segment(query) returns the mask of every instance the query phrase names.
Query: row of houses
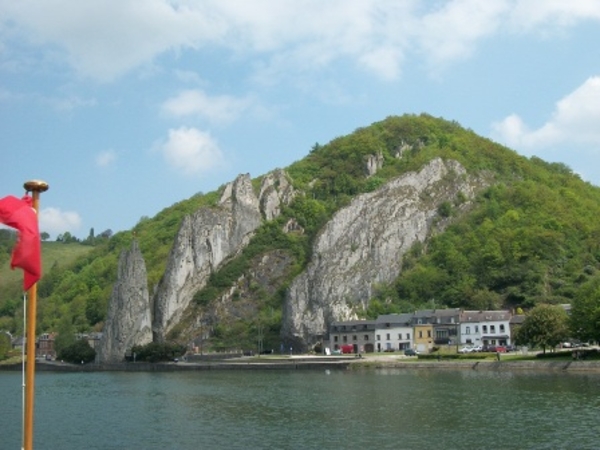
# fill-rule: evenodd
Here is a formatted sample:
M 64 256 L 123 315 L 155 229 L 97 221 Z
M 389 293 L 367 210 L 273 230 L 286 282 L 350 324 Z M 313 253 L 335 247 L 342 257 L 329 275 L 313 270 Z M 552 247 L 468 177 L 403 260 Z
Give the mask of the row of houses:
M 57 333 L 43 333 L 36 338 L 35 350 L 36 358 L 55 359 L 57 355 L 55 350 L 54 343 Z M 95 333 L 83 334 L 78 334 L 74 337 L 77 339 L 86 339 L 92 348 L 97 349 L 102 335 L 102 333 L 93 332 Z M 9 333 L 7 333 L 11 338 L 11 344 L 12 348 L 22 350 L 26 345 L 26 338 L 23 336 L 12 338 Z
M 354 353 L 368 352 L 398 351 L 411 348 L 421 352 L 429 352 L 434 346 L 449 345 L 461 346 L 466 345 L 489 345 L 508 346 L 513 344 L 514 329 L 524 321 L 524 315 L 513 315 L 509 310 L 481 311 L 471 311 L 459 309 L 435 309 L 417 311 L 413 313 L 380 315 L 376 320 L 357 320 L 333 322 L 329 330 L 329 338 L 325 345 L 336 350 L 352 344 Z

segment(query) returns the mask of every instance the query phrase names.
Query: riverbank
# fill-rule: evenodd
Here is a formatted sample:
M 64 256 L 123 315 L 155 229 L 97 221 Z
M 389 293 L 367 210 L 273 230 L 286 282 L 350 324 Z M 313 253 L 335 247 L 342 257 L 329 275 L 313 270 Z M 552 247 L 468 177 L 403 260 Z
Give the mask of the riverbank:
M 360 358 L 344 356 L 320 356 L 301 355 L 297 356 L 265 357 L 242 357 L 233 359 L 187 362 L 143 363 L 144 362 L 111 364 L 70 364 L 57 361 L 36 361 L 36 372 L 88 372 L 111 371 L 142 372 L 158 372 L 221 370 L 344 370 L 397 369 L 460 370 L 498 371 L 535 371 L 576 372 L 600 372 L 600 361 L 562 360 L 471 360 L 421 360 L 399 356 L 366 355 Z M 0 370 L 14 371 L 23 369 L 21 363 L 0 365 Z
M 356 369 L 372 368 L 379 369 L 389 368 L 408 369 L 463 370 L 496 371 L 546 371 L 569 372 L 596 372 L 600 373 L 600 361 L 579 361 L 571 360 L 567 361 L 563 360 L 544 361 L 536 360 L 508 360 L 504 361 L 490 360 L 466 361 L 456 360 L 400 361 L 402 360 L 394 361 L 389 360 L 369 360 L 353 363 L 351 368 Z

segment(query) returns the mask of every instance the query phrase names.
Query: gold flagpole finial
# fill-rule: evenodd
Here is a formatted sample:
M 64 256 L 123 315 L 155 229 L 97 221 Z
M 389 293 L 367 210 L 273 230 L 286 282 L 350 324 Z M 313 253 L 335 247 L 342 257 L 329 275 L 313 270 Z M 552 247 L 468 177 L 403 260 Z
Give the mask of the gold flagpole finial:
M 25 188 L 27 192 L 44 192 L 48 190 L 49 186 L 45 181 L 37 180 L 31 180 L 24 183 L 24 188 Z

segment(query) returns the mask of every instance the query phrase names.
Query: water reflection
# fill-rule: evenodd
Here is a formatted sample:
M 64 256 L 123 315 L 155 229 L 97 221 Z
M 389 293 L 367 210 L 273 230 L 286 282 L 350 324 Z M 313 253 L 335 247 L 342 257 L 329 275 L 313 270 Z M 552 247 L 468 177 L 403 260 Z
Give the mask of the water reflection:
M 446 448 L 596 448 L 597 413 L 600 401 L 599 374 L 583 374 L 475 371 L 471 370 L 431 370 L 381 369 L 355 372 L 330 371 L 248 372 L 41 374 L 36 383 L 36 447 L 51 450 L 78 448 L 95 449 L 198 449 L 333 449 L 396 448 L 415 449 L 435 447 Z M 20 424 L 14 420 L 20 412 L 20 374 L 0 373 L 0 416 L 6 432 L 0 434 L 0 448 L 17 448 L 20 444 Z

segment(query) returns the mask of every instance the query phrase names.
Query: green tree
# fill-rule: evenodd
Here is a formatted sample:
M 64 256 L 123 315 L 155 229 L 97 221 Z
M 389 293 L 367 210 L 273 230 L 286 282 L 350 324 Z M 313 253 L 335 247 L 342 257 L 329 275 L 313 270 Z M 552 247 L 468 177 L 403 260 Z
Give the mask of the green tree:
M 57 335 L 54 343 L 57 354 L 62 350 L 74 344 L 76 340 L 74 332 L 74 328 L 72 322 L 71 316 L 67 314 L 64 314 L 59 321 L 57 329 Z
M 565 340 L 569 336 L 568 321 L 568 317 L 566 311 L 560 306 L 544 304 L 540 304 L 532 309 L 527 316 L 517 335 L 517 342 L 522 345 L 526 344 L 535 347 L 541 347 L 544 353 L 547 347 L 552 349 Z
M 95 360 L 96 352 L 89 344 L 86 339 L 79 339 L 57 352 L 57 358 L 75 364 L 91 362 Z
M 173 343 L 157 343 L 153 342 L 143 346 L 134 346 L 132 349 L 132 354 L 135 353 L 136 357 L 136 361 L 144 361 L 154 363 L 164 361 L 171 361 L 175 358 L 181 357 L 185 352 L 185 346 Z
M 600 276 L 596 276 L 582 285 L 576 294 L 572 302 L 572 306 L 570 318 L 570 326 L 573 336 L 583 341 L 600 341 Z
M 0 361 L 6 358 L 11 348 L 11 346 L 10 335 L 5 332 L 0 331 Z

